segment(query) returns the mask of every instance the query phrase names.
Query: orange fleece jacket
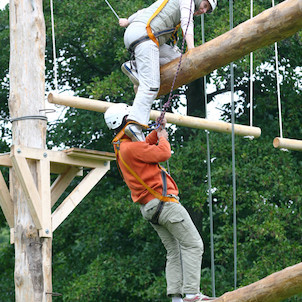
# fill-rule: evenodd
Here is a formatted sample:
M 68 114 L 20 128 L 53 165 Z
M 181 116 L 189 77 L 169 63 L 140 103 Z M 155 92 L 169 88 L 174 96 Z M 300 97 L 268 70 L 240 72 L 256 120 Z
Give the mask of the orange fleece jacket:
M 146 138 L 145 142 L 133 142 L 126 136 L 124 136 L 120 145 L 120 153 L 123 159 L 130 168 L 150 187 L 161 194 L 162 194 L 163 186 L 161 173 L 161 169 L 158 167 L 158 163 L 168 160 L 171 156 L 171 150 L 169 142 L 165 138 L 161 137 L 158 141 L 157 133 L 154 129 Z M 148 191 L 128 170 L 123 164 L 119 158 L 117 158 L 119 165 L 125 181 L 131 191 L 131 195 L 133 202 L 137 202 L 141 204 L 145 204 L 156 197 L 151 194 Z M 176 184 L 172 177 L 167 173 L 167 194 L 171 194 L 178 195 L 178 189 Z

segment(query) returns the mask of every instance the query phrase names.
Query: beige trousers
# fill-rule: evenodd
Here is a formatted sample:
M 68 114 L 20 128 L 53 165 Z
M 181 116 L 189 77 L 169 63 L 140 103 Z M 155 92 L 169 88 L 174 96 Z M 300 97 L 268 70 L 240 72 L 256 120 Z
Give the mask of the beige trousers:
M 166 262 L 167 295 L 170 296 L 174 294 L 178 294 L 182 295 L 187 294 L 195 294 L 200 292 L 200 281 L 202 256 L 204 248 L 202 239 L 190 217 L 186 209 L 180 204 L 171 202 L 167 202 L 164 206 L 159 218 L 159 224 L 157 225 L 151 224 L 158 234 L 163 244 L 167 251 Z M 159 201 L 158 199 L 153 199 L 145 205 L 141 205 L 141 212 L 144 218 L 149 221 L 155 212 Z

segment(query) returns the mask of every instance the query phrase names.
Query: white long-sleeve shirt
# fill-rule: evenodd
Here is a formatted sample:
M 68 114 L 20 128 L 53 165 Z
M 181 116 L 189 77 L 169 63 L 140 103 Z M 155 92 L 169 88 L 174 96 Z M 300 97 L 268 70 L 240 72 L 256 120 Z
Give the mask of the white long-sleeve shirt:
M 194 25 L 193 16 L 195 5 L 194 0 L 179 0 L 179 5 L 181 14 L 181 18 L 180 23 L 181 21 L 181 27 L 184 33 L 186 32 L 188 34 L 194 35 Z M 146 9 L 142 9 L 131 15 L 128 19 L 129 23 L 132 23 L 137 16 L 142 13 Z

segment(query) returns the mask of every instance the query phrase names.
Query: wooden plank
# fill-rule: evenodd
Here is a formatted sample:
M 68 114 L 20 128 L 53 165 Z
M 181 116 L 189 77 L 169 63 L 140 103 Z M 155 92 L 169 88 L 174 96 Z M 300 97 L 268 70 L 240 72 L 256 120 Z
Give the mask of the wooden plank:
M 287 138 L 276 137 L 273 141 L 273 146 L 280 149 L 282 148 L 297 151 L 302 151 L 302 140 L 291 139 Z
M 77 148 L 70 148 L 63 151 L 69 156 L 74 157 L 79 157 L 91 159 L 97 159 L 106 160 L 104 159 L 111 160 L 115 160 L 115 153 L 110 152 L 106 152 L 102 151 L 85 149 Z
M 68 165 L 80 167 L 84 167 L 91 168 L 100 167 L 104 165 L 104 161 L 103 160 L 107 161 L 109 156 L 101 156 L 97 159 L 72 157 L 68 156 L 65 151 L 59 151 L 45 150 L 37 148 L 29 148 L 24 146 L 14 145 L 12 148 L 13 152 L 22 152 L 22 156 L 29 159 L 41 160 L 47 158 L 51 162 Z
M 51 207 L 56 203 L 59 198 L 63 193 L 65 190 L 69 185 L 74 178 L 76 175 L 77 177 L 79 170 L 80 172 L 79 168 L 71 166 L 66 172 L 58 176 L 57 178 L 54 182 L 51 187 Z
M 232 124 L 221 121 L 213 121 L 206 119 L 196 117 L 179 115 L 181 114 L 166 113 L 165 115 L 167 122 L 181 126 L 199 129 L 205 129 L 218 132 L 227 133 L 232 133 Z M 116 104 L 103 101 L 99 101 L 86 98 L 68 96 L 55 94 L 56 93 L 50 93 L 48 96 L 48 101 L 55 104 L 58 104 L 72 107 L 100 112 L 105 112 L 110 106 L 114 106 Z M 253 127 L 244 125 L 235 124 L 234 126 L 235 134 L 242 136 L 252 136 L 256 138 L 261 135 L 261 129 L 257 127 Z M 156 120 L 160 116 L 161 112 L 155 110 L 151 110 L 150 117 L 151 120 Z
M 3 176 L 1 170 L 0 172 L 0 205 L 4 214 L 5 217 L 8 223 L 10 228 L 14 228 L 14 208 L 12 199 L 10 193 Z
M 37 229 L 42 229 L 42 209 L 41 205 L 40 198 L 35 182 L 31 173 L 27 162 L 25 158 L 14 154 L 11 158 L 14 169 L 17 175 L 18 180 L 20 183 L 26 198 L 31 215 Z
M 42 225 L 42 229 L 39 230 L 39 237 L 46 237 L 51 238 L 52 236 L 51 210 L 51 202 L 50 179 L 50 162 L 46 158 L 37 162 L 38 185 L 38 189 L 40 197 L 40 202 L 42 210 L 41 217 Z
M 297 294 L 302 293 L 302 263 L 300 263 L 284 269 L 278 272 L 272 274 L 256 282 L 249 285 L 227 293 L 216 299 L 215 298 L 215 302 L 275 302 L 282 301 Z
M 54 231 L 68 216 L 82 200 L 91 190 L 105 174 L 109 169 L 109 167 L 102 166 L 104 167 L 92 169 L 89 174 L 85 176 L 85 177 L 81 182 L 69 195 L 56 210 L 52 213 L 52 230 Z

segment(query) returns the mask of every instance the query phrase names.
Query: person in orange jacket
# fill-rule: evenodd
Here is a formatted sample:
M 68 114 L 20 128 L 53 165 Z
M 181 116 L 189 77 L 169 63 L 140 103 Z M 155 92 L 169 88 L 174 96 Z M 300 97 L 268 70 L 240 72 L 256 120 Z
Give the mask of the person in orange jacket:
M 114 130 L 117 134 L 113 142 L 117 158 L 117 162 L 126 183 L 130 190 L 133 202 L 139 204 L 142 215 L 152 226 L 158 234 L 167 252 L 166 269 L 167 295 L 172 298 L 172 302 L 209 301 L 214 299 L 202 294 L 200 288 L 201 265 L 203 250 L 203 242 L 200 235 L 186 210 L 179 201 L 177 185 L 171 176 L 160 167 L 159 163 L 168 160 L 171 156 L 171 150 L 168 138 L 168 134 L 163 125 L 149 134 L 144 141 L 132 141 L 124 132 L 127 117 L 131 107 L 125 104 L 117 104 L 110 107 L 105 113 L 105 121 L 109 129 Z

